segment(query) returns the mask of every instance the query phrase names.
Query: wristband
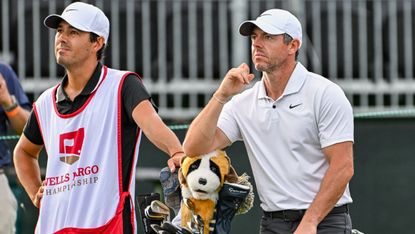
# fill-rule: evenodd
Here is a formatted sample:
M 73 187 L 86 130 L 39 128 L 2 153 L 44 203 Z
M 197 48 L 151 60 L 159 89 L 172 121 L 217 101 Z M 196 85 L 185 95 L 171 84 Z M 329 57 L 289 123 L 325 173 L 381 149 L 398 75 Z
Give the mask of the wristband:
M 180 153 L 182 153 L 184 154 L 184 151 L 178 151 L 174 153 L 169 157 L 172 158 L 177 154 Z
M 219 99 L 219 98 L 214 95 L 213 94 L 213 98 L 219 103 L 223 105 L 227 102 L 225 101 L 223 101 Z
M 17 105 L 13 108 L 11 108 L 13 109 L 9 111 L 5 111 L 5 114 L 8 115 L 6 116 L 10 118 L 16 116 L 19 112 L 21 108 L 19 105 Z
M 18 103 L 15 96 L 13 95 L 11 95 L 12 103 L 10 106 L 6 107 L 3 106 L 4 111 L 7 112 L 12 112 L 18 105 Z

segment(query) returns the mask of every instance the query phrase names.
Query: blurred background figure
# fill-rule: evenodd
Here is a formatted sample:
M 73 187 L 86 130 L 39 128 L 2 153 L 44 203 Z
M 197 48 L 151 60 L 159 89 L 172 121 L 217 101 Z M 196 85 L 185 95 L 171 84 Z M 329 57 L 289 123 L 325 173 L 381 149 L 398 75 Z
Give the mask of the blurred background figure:
M 20 84 L 17 76 L 10 66 L 0 63 L 0 136 L 7 135 L 8 131 L 11 130 L 20 135 L 28 117 L 31 105 Z M 0 141 L 0 204 L 2 204 L 2 208 L 0 210 L 0 233 L 2 234 L 15 233 L 15 225 L 17 214 L 17 202 L 12 192 L 7 178 L 5 174 L 5 168 L 11 165 L 11 151 L 5 141 Z

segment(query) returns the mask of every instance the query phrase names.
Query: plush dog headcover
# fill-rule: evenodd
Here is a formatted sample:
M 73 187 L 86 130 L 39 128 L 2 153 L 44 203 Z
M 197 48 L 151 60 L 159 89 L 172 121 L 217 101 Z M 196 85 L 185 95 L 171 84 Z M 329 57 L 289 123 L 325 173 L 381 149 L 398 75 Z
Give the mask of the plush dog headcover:
M 218 150 L 205 155 L 190 157 L 185 157 L 182 162 L 178 175 L 181 186 L 184 203 L 182 206 L 182 226 L 185 227 L 191 220 L 193 215 L 199 215 L 203 219 L 204 227 L 204 233 L 209 233 L 209 225 L 214 216 L 214 212 L 218 197 L 219 192 L 225 182 L 235 183 L 238 182 L 238 177 L 233 167 L 231 167 L 229 158 L 224 151 L 220 151 Z
M 225 181 L 233 183 L 238 181 L 238 177 L 234 169 L 230 164 L 230 160 L 224 151 L 220 151 L 218 150 L 204 155 L 192 157 L 185 157 L 182 162 L 178 177 L 181 185 L 184 198 L 188 198 L 192 197 L 203 200 L 208 199 L 217 200 L 216 196 Z

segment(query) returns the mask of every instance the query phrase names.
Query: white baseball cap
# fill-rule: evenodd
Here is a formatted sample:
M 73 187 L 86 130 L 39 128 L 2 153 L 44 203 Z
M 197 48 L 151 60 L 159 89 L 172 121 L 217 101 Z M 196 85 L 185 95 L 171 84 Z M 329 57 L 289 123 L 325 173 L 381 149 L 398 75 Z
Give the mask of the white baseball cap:
M 239 27 L 239 31 L 241 35 L 246 36 L 250 36 L 255 27 L 259 28 L 263 31 L 269 34 L 274 35 L 284 34 L 285 33 L 289 35 L 294 39 L 298 39 L 300 42 L 300 47 L 302 43 L 302 29 L 300 21 L 292 14 L 286 10 L 278 9 L 271 9 L 264 12 L 254 20 L 243 21 Z
M 107 44 L 109 34 L 110 26 L 108 18 L 105 15 L 102 10 L 98 8 L 93 5 L 81 2 L 76 2 L 67 6 L 64 10 L 61 15 L 53 14 L 46 17 L 44 21 L 44 25 L 50 28 L 56 29 L 59 25 L 59 23 L 63 20 L 75 28 L 87 32 L 92 32 L 104 38 Z

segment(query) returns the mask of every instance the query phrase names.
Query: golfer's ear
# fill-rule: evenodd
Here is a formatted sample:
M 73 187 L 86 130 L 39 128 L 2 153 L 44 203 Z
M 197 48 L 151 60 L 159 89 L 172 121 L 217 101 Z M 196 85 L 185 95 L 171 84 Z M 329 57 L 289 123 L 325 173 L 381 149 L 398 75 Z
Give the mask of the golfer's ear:
M 100 36 L 97 38 L 96 45 L 96 51 L 98 51 L 102 48 L 105 47 L 105 41 L 104 37 Z
M 290 53 L 294 54 L 299 50 L 301 42 L 297 39 L 293 39 L 290 44 Z

